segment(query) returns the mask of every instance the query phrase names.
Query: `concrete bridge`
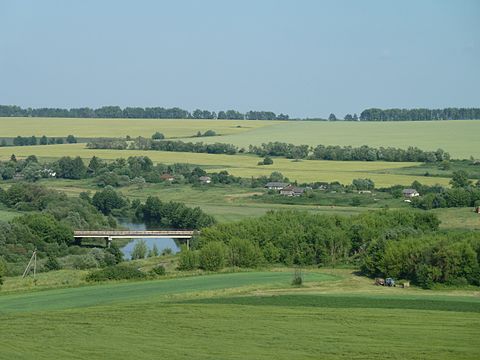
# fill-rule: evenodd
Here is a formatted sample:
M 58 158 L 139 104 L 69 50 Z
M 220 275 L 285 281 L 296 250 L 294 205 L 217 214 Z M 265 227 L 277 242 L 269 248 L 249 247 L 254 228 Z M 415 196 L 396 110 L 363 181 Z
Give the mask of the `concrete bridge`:
M 147 231 L 125 230 L 97 230 L 93 231 L 81 230 L 74 230 L 74 238 L 79 240 L 85 238 L 102 238 L 106 240 L 107 247 L 110 247 L 112 240 L 117 239 L 151 238 L 165 238 L 182 239 L 186 240 L 188 246 L 191 238 L 200 232 L 193 230 L 159 230 Z

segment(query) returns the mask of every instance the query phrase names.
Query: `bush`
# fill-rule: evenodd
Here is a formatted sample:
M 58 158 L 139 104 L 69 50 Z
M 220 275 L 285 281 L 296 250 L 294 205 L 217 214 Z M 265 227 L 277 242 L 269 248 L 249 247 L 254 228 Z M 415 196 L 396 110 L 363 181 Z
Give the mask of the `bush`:
M 162 256 L 171 255 L 173 252 L 171 248 L 167 248 L 163 249 L 163 250 L 161 254 Z
M 166 274 L 166 270 L 164 266 L 162 265 L 156 265 L 151 271 L 157 275 L 158 275 L 162 276 Z
M 56 258 L 52 256 L 49 256 L 44 266 L 45 269 L 49 271 L 58 270 L 62 269 L 60 264 Z
M 137 269 L 130 266 L 120 265 L 110 266 L 103 269 L 92 272 L 87 275 L 86 280 L 89 281 L 97 281 L 116 280 L 139 279 L 143 279 L 147 276 L 144 273 Z
M 228 251 L 229 259 L 230 266 L 247 267 L 251 268 L 256 266 L 260 263 L 263 258 L 263 254 L 258 246 L 256 246 L 250 241 L 243 239 L 234 238 L 230 242 L 228 247 Z
M 266 156 L 263 160 L 263 165 L 272 165 L 273 163 L 273 159 L 268 156 Z
M 165 139 L 165 138 L 164 134 L 159 132 L 155 132 L 152 136 L 152 139 L 155 140 L 160 140 Z
M 197 251 L 193 251 L 186 248 L 186 246 L 182 246 L 182 250 L 180 253 L 178 269 L 181 270 L 193 270 L 198 268 L 199 266 L 199 256 Z
M 144 259 L 147 255 L 148 249 L 145 240 L 139 240 L 134 246 L 131 256 L 132 260 L 139 259 Z
M 81 270 L 93 268 L 98 267 L 99 265 L 94 256 L 90 254 L 86 254 L 88 255 L 79 255 L 74 257 L 73 264 L 72 264 L 75 269 L 79 269 Z
M 217 241 L 213 241 L 206 244 L 200 251 L 200 267 L 205 270 L 210 271 L 217 271 L 223 268 L 225 264 L 225 256 L 226 252 L 225 245 L 221 242 Z

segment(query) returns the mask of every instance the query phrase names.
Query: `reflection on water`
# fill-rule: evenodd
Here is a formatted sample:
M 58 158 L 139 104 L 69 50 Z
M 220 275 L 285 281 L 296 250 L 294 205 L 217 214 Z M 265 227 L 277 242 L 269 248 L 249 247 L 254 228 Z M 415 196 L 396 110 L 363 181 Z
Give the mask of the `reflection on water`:
M 144 240 L 147 246 L 148 250 L 152 249 L 155 244 L 160 254 L 165 249 L 170 248 L 174 254 L 180 251 L 180 242 L 174 239 L 168 238 L 147 238 L 145 239 L 134 239 L 121 249 L 125 259 L 130 260 L 135 244 L 142 240 Z M 120 225 L 131 230 L 137 230 L 141 231 L 148 230 L 158 230 L 158 228 L 147 227 L 146 224 L 140 223 L 134 223 L 126 221 L 121 221 Z

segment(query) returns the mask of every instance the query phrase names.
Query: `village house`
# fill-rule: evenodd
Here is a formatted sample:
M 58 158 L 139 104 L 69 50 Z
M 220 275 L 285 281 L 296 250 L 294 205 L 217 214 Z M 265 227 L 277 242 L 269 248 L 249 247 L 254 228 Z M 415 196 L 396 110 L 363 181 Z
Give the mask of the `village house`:
M 175 179 L 173 175 L 169 174 L 162 174 L 160 177 L 161 180 L 164 181 L 168 181 L 170 182 L 174 180 Z
M 206 184 L 212 183 L 211 182 L 211 177 L 207 176 L 200 176 L 199 179 L 200 182 Z
M 420 195 L 417 191 L 418 190 L 412 189 L 404 189 L 402 192 L 403 196 L 407 198 L 411 198 L 416 197 Z
M 280 190 L 280 194 L 286 196 L 300 196 L 304 193 L 306 189 L 301 187 L 295 187 L 291 185 L 288 186 Z
M 270 190 L 281 190 L 289 185 L 288 183 L 278 182 L 268 182 L 265 186 L 265 188 L 267 188 Z

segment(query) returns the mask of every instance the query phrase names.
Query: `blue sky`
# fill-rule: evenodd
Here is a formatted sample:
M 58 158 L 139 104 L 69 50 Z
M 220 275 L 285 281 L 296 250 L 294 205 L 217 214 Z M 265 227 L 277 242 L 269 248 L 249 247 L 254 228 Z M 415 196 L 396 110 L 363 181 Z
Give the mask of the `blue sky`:
M 111 1 L 107 0 L 51 1 L 0 0 L 0 103 L 36 107 L 68 107 L 113 105 L 128 106 L 156 106 L 211 109 L 268 110 L 300 117 L 328 116 L 331 111 L 339 117 L 371 107 L 417 107 L 480 106 L 480 1 L 457 0 L 447 1 L 389 1 L 241 0 Z

